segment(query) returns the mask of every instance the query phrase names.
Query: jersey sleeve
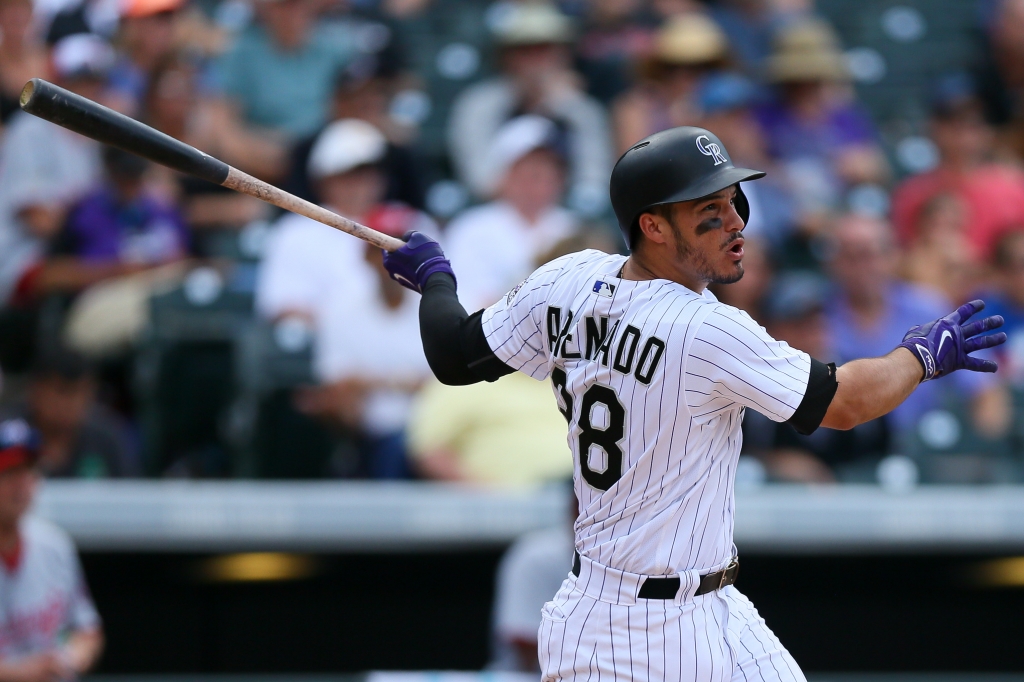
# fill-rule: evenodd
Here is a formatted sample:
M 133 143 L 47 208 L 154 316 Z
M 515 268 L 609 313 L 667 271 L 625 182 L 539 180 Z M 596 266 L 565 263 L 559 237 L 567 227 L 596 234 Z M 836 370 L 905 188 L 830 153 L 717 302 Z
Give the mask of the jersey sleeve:
M 525 280 L 492 305 L 483 311 L 482 326 L 486 340 L 495 356 L 505 364 L 538 380 L 545 380 L 550 372 L 550 353 L 543 333 L 545 304 L 550 290 L 559 274 L 572 260 L 572 254 L 554 260 L 538 269 Z
M 685 363 L 685 389 L 687 405 L 693 418 L 709 418 L 737 403 L 750 408 L 777 422 L 789 421 L 802 403 L 811 375 L 811 357 L 781 341 L 775 340 L 745 313 L 720 304 L 706 317 L 692 340 Z

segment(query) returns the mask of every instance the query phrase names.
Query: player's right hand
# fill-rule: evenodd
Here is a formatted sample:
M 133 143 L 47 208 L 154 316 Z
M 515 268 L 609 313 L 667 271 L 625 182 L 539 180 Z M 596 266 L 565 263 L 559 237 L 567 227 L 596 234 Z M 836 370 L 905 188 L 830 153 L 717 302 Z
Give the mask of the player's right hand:
M 977 335 L 1000 327 L 1005 323 L 1001 316 L 992 316 L 964 324 L 971 317 L 986 307 L 982 300 L 975 300 L 963 305 L 951 314 L 923 325 L 915 326 L 908 331 L 900 345 L 913 353 L 923 367 L 923 381 L 943 376 L 959 369 L 983 372 L 996 372 L 997 364 L 993 361 L 972 357 L 969 353 L 1003 344 L 1007 338 L 1004 332 L 983 336 Z
M 437 273 L 446 273 L 455 279 L 455 275 L 448 260 L 437 241 L 419 232 L 414 231 L 405 235 L 406 244 L 393 252 L 384 251 L 384 266 L 391 278 L 408 288 L 421 294 L 430 276 Z

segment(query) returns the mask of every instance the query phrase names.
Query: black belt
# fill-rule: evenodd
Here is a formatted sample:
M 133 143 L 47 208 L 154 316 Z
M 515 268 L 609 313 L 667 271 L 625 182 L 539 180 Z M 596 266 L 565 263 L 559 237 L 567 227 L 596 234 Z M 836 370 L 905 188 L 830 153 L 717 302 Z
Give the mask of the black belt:
M 637 598 L 650 599 L 674 599 L 682 585 L 679 577 L 648 577 L 642 582 Z M 739 570 L 738 559 L 734 558 L 727 567 L 719 571 L 702 576 L 694 596 L 700 596 L 720 589 L 736 582 Z M 581 561 L 579 553 L 575 551 L 572 572 L 574 576 L 580 577 Z

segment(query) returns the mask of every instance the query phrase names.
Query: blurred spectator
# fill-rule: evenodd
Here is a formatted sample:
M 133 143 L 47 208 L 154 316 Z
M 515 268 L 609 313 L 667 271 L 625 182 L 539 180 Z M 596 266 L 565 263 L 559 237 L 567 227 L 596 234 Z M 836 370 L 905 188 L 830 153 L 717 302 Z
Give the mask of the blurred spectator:
M 129 435 L 128 428 L 121 418 L 96 400 L 97 383 L 92 369 L 86 359 L 73 351 L 57 347 L 42 350 L 32 368 L 26 399 L 5 410 L 4 417 L 23 419 L 40 433 L 38 470 L 47 478 L 116 478 L 137 475 L 139 471 L 138 462 Z
M 63 223 L 67 208 L 98 180 L 101 173 L 99 147 L 97 143 L 31 115 L 19 113 L 11 119 L 0 147 L 0 307 L 10 301 L 22 279 L 42 256 L 47 242 L 57 233 Z M 66 37 L 55 46 L 52 58 L 57 84 L 88 98 L 98 99 L 102 91 L 104 78 L 114 59 L 113 49 L 99 37 L 83 34 Z
M 758 119 L 766 137 L 770 155 L 781 164 L 792 196 L 798 200 L 802 225 L 813 232 L 823 226 L 828 214 L 840 208 L 848 188 L 863 183 L 885 183 L 888 178 L 888 167 L 878 144 L 876 133 L 868 116 L 850 100 L 850 91 L 844 87 L 849 79 L 845 59 L 832 28 L 818 20 L 804 19 L 788 25 L 780 30 L 767 63 L 767 76 L 776 87 L 777 99 L 759 108 Z
M 527 113 L 548 117 L 564 128 L 568 136 L 569 194 L 571 205 L 589 214 L 597 214 L 607 206 L 607 184 L 613 161 L 607 120 L 601 105 L 582 91 L 579 75 L 572 71 L 571 43 L 573 32 L 569 19 L 552 6 L 544 3 L 516 3 L 509 6 L 510 10 L 495 30 L 501 76 L 469 86 L 454 101 L 448 129 L 448 141 L 454 166 L 461 181 L 480 197 L 490 197 L 500 173 L 489 164 L 490 150 L 500 127 L 518 114 Z
M 26 82 L 34 77 L 48 77 L 49 68 L 45 47 L 36 38 L 33 22 L 33 8 L 31 0 L 0 0 L 0 76 L 0 125 L 6 123 L 12 114 L 19 110 L 19 99 L 21 91 Z
M 903 279 L 928 288 L 944 296 L 951 305 L 965 301 L 973 294 L 982 273 L 973 258 L 966 237 L 966 208 L 962 200 L 950 193 L 941 193 L 931 198 L 921 210 L 913 239 L 905 253 L 902 266 Z
M 986 304 L 986 314 L 1003 316 L 1005 323 L 1003 329 L 1008 335 L 1008 342 L 999 348 L 999 376 L 1019 389 L 1024 388 L 1024 231 L 1013 231 L 1005 234 L 996 244 L 994 255 L 995 273 L 993 289 L 984 293 L 982 297 Z
M 475 310 L 493 303 L 532 271 L 539 256 L 573 233 L 578 226 L 574 215 L 558 205 L 563 193 L 565 177 L 564 143 L 552 121 L 533 115 L 526 115 L 509 121 L 498 130 L 484 159 L 495 178 L 493 189 L 495 201 L 466 211 L 454 219 L 447 228 L 447 253 L 458 275 L 459 296 L 468 310 Z
M 949 304 L 940 296 L 917 285 L 899 282 L 895 278 L 900 256 L 889 226 L 880 220 L 848 213 L 839 219 L 833 228 L 833 251 L 829 268 L 838 288 L 826 309 L 834 360 L 838 365 L 858 358 L 883 356 L 894 349 L 911 325 L 924 323 L 952 312 Z M 889 415 L 894 434 L 903 438 L 924 413 L 939 404 L 943 390 L 955 391 L 963 402 L 978 407 L 985 391 L 996 383 L 991 376 L 959 371 L 948 378 L 947 383 L 927 382 Z M 975 419 L 985 411 L 978 408 Z
M 516 539 L 503 556 L 497 570 L 493 610 L 492 657 L 487 669 L 531 673 L 539 673 L 538 648 L 538 635 L 543 607 L 559 589 L 568 576 L 572 566 L 574 546 L 573 524 L 578 514 L 578 503 L 574 494 L 568 494 L 571 507 L 567 511 L 565 522 L 556 527 L 529 532 Z
M 177 209 L 154 196 L 146 187 L 144 177 L 149 163 L 140 157 L 113 147 L 106 147 L 103 151 L 105 178 L 102 184 L 84 197 L 70 209 L 66 223 L 50 247 L 50 255 L 32 278 L 31 292 L 38 295 L 54 292 L 78 292 L 100 281 L 137 272 L 184 258 L 187 253 L 188 237 L 183 219 Z
M 245 164 L 247 157 L 247 140 L 237 135 L 223 135 L 214 127 L 209 106 L 199 96 L 197 67 L 189 61 L 172 55 L 154 68 L 143 101 L 142 117 L 150 125 L 160 131 L 195 147 L 230 164 Z M 264 202 L 217 185 L 158 166 L 151 169 L 160 192 L 167 200 L 180 204 L 190 228 L 194 230 L 219 229 L 238 229 L 251 222 L 268 216 L 270 207 Z
M 410 451 L 418 471 L 423 477 L 431 479 L 503 486 L 520 486 L 567 478 L 572 475 L 572 459 L 566 443 L 566 424 L 557 411 L 552 409 L 554 399 L 549 386 L 517 372 L 493 383 L 483 382 L 465 387 L 452 387 L 433 382 L 427 385 L 419 397 L 409 425 Z
M 762 239 L 773 252 L 779 253 L 794 228 L 797 219 L 795 203 L 784 186 L 779 183 L 778 174 L 771 172 L 773 163 L 768 156 L 764 135 L 757 124 L 753 109 L 757 92 L 756 86 L 748 79 L 736 73 L 724 72 L 705 77 L 697 92 L 697 100 L 701 115 L 698 125 L 715 132 L 727 147 L 734 163 L 744 167 L 769 170 L 769 176 L 759 183 L 746 183 L 743 188 L 751 210 L 743 235 Z
M 890 452 L 890 439 L 886 416 L 847 430 L 819 429 L 809 436 L 800 435 L 790 424 L 774 422 L 759 413 L 749 410 L 745 413 L 743 425 L 744 452 L 759 457 L 771 480 L 807 483 L 828 483 L 842 477 L 844 469 L 857 462 L 867 462 L 873 465 Z M 828 324 L 824 313 L 828 295 L 828 284 L 821 276 L 805 272 L 793 271 L 779 276 L 766 295 L 763 319 L 771 335 L 816 358 L 831 359 L 833 354 L 829 347 Z
M 109 76 L 108 89 L 116 107 L 129 115 L 138 116 L 151 79 L 158 66 L 170 57 L 175 49 L 175 30 L 176 20 L 185 0 L 128 0 L 124 4 L 118 32 L 118 44 L 121 54 Z
M 258 0 L 255 4 L 256 21 L 245 29 L 219 61 L 217 74 L 222 97 L 215 104 L 216 120 L 227 135 L 247 128 L 254 147 L 247 166 L 267 177 L 280 177 L 287 169 L 286 159 L 287 147 L 303 137 L 315 133 L 327 120 L 334 81 L 337 75 L 353 57 L 355 47 L 352 35 L 341 25 L 320 23 L 317 18 L 322 5 L 315 0 Z
M 937 194 L 950 193 L 960 198 L 967 208 L 966 235 L 972 256 L 979 260 L 987 260 L 996 241 L 1004 231 L 1024 227 L 1024 173 L 1016 167 L 991 162 L 991 155 L 994 131 L 984 120 L 980 101 L 976 97 L 972 81 L 964 74 L 955 74 L 939 80 L 933 96 L 931 119 L 931 134 L 939 152 L 939 164 L 935 169 L 908 179 L 897 188 L 893 198 L 892 215 L 901 241 L 905 244 L 912 241 L 924 206 Z
M 383 269 L 381 250 L 308 219 L 290 214 L 280 220 L 268 244 L 257 287 L 257 307 L 261 314 L 272 319 L 297 316 L 310 322 L 316 331 L 314 373 L 322 385 L 296 394 L 298 409 L 347 425 L 361 434 L 370 476 L 397 478 L 407 474 L 403 432 L 414 393 L 430 373 L 419 342 L 418 297 L 391 280 Z M 349 119 L 329 124 L 315 144 L 309 159 L 309 172 L 326 207 L 396 237 L 415 229 L 436 235 L 436 229 L 427 216 L 398 204 L 382 204 L 386 182 L 381 166 L 388 143 L 380 131 L 364 121 Z
M 299 391 L 296 396 L 296 407 L 308 414 L 340 422 L 354 429 L 359 435 L 367 473 L 371 478 L 407 478 L 410 474 L 406 445 L 406 428 L 413 400 L 430 373 L 417 335 L 419 328 L 419 298 L 391 279 L 384 267 L 381 249 L 368 244 L 360 244 L 364 259 L 362 270 L 350 273 L 362 279 L 365 286 L 334 293 L 331 316 L 319 320 L 318 350 L 324 385 Z M 401 237 L 422 217 L 407 207 L 386 204 L 366 217 L 368 226 L 391 236 Z
M 711 13 L 727 35 L 735 55 L 748 73 L 759 73 L 763 68 L 764 63 L 771 51 L 772 37 L 777 28 L 789 21 L 797 20 L 803 15 L 810 13 L 814 8 L 814 0 L 721 0 L 710 7 Z
M 1018 158 L 1024 158 L 1024 74 L 1024 0 L 1001 0 L 991 3 L 996 8 L 988 26 L 989 32 L 988 51 L 984 56 L 985 62 L 982 69 L 979 89 L 985 104 L 986 116 L 993 123 L 1006 127 L 1007 141 Z
M 696 124 L 700 114 L 696 93 L 703 76 L 724 66 L 728 57 L 728 45 L 725 35 L 711 18 L 701 13 L 687 13 L 668 20 L 655 36 L 652 52 L 642 63 L 640 83 L 619 98 L 614 107 L 615 136 L 617 151 L 623 153 L 640 140 L 654 133 L 677 126 Z
M 640 0 L 592 0 L 586 3 L 586 24 L 576 44 L 577 59 L 589 93 L 606 106 L 632 85 L 635 64 L 650 51 L 655 31 L 654 18 L 646 12 L 646 4 Z
M 0 615 L 0 679 L 23 682 L 48 682 L 77 679 L 92 668 L 104 647 L 100 618 L 90 597 L 72 540 L 60 528 L 27 513 L 33 502 L 38 481 L 35 463 L 38 456 L 34 434 L 25 421 L 14 419 L 0 422 L 0 577 L 0 598 L 5 606 Z
M 376 55 L 368 55 L 352 63 L 337 79 L 332 100 L 331 121 L 351 118 L 367 121 L 383 132 L 388 139 L 387 152 L 382 164 L 387 176 L 387 188 L 385 198 L 390 201 L 397 201 L 421 210 L 425 207 L 425 192 L 421 160 L 412 145 L 408 143 L 409 130 L 396 123 L 389 113 L 389 109 L 397 75 L 393 64 L 389 64 Z M 311 201 L 317 201 L 307 173 L 308 157 L 320 131 L 315 135 L 297 144 L 291 154 L 291 171 L 283 188 Z

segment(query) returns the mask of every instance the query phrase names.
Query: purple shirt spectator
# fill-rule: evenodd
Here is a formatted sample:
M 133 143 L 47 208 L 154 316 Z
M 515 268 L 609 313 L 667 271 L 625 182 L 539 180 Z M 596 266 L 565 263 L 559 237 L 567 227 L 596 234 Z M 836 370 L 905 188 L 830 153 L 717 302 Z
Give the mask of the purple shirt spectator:
M 866 113 L 856 106 L 849 104 L 838 106 L 828 111 L 824 118 L 814 121 L 801 120 L 788 108 L 778 101 L 759 107 L 757 118 L 765 134 L 770 154 L 780 160 L 790 160 L 802 157 L 832 157 L 844 147 L 875 144 L 877 140 L 875 128 Z
M 185 223 L 177 209 L 147 194 L 143 194 L 126 203 L 120 203 L 112 190 L 104 187 L 89 194 L 76 204 L 69 215 L 64 231 L 54 246 L 54 253 L 64 255 L 73 255 L 92 262 L 116 261 L 139 264 L 157 264 L 181 258 L 186 253 L 188 240 Z

